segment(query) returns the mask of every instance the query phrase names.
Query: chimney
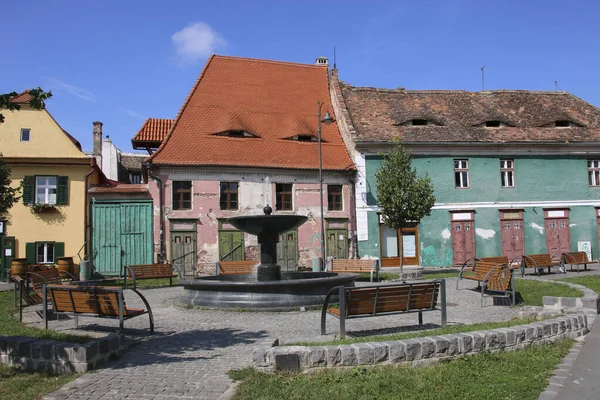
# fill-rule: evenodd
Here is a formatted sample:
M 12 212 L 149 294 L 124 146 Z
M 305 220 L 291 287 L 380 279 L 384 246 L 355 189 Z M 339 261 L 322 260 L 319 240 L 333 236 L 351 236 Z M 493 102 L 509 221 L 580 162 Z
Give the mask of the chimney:
M 315 63 L 317 65 L 324 65 L 329 66 L 328 58 L 327 57 L 319 56 L 321 57 L 317 57 Z
M 102 154 L 102 129 L 103 123 L 99 121 L 95 121 L 94 123 L 93 121 L 93 155 L 96 156 L 101 156 Z

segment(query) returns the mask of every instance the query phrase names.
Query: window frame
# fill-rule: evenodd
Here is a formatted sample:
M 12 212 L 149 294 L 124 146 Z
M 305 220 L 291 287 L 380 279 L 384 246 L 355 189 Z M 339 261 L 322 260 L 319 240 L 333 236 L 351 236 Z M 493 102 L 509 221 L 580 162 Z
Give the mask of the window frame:
M 139 184 L 143 183 L 142 180 L 142 174 L 140 173 L 134 172 L 130 172 L 128 173 L 129 177 L 129 180 L 130 184 Z
M 501 188 L 516 188 L 515 166 L 514 159 L 500 159 L 501 184 Z M 512 182 L 512 185 L 508 184 L 505 184 L 509 177 Z M 503 163 L 510 163 L 510 166 L 506 165 Z
M 591 187 L 600 187 L 600 159 L 587 159 L 588 169 L 588 185 Z M 595 162 L 595 166 L 593 165 Z
M 31 138 L 31 128 L 21 128 L 20 133 L 20 142 L 30 142 Z M 27 132 L 27 140 L 24 140 L 24 132 Z
M 327 184 L 327 207 L 328 211 L 344 211 L 343 194 L 344 189 L 343 185 L 339 184 Z M 331 189 L 339 187 L 339 191 L 334 191 Z M 336 205 L 340 206 L 337 208 L 333 207 Z
M 220 210 L 239 210 L 239 182 L 226 181 L 224 182 L 219 182 L 219 192 L 220 190 L 219 200 Z M 235 185 L 235 190 L 229 188 L 229 185 Z M 235 201 L 235 208 L 231 205 Z M 235 195 L 235 200 L 232 200 L 233 195 Z M 227 186 L 224 190 L 223 185 Z M 225 204 L 225 207 L 222 206 Z
M 35 256 L 36 264 L 54 264 L 56 260 L 56 255 L 55 242 L 35 242 Z M 48 261 L 48 250 L 51 245 L 52 252 L 52 260 Z M 40 261 L 39 256 L 40 256 L 39 252 L 40 248 L 44 248 L 43 255 L 43 261 Z
M 190 181 L 172 181 L 172 210 L 177 211 L 192 210 L 192 193 L 193 183 L 190 179 Z M 186 200 L 184 196 L 187 192 L 189 195 L 189 207 L 185 207 Z M 185 184 L 185 183 L 189 184 L 189 188 L 175 187 L 181 184 Z M 178 197 L 176 200 L 176 195 Z
M 36 175 L 34 183 L 34 204 L 51 204 L 56 205 L 58 202 L 58 176 L 54 175 Z M 38 181 L 40 179 L 45 179 L 47 180 L 52 178 L 55 180 L 55 184 L 53 186 L 50 184 L 39 184 Z M 39 195 L 37 190 L 44 187 L 44 201 L 39 201 L 38 197 Z M 51 200 L 52 193 L 48 192 L 54 187 L 54 201 Z
M 470 187 L 469 166 L 468 159 L 453 159 L 454 170 L 454 174 L 455 188 L 458 189 L 469 189 Z M 457 176 L 461 176 L 460 182 L 461 186 L 458 185 Z M 466 179 L 466 186 L 463 180 L 463 175 Z M 462 162 L 466 163 L 464 167 L 462 167 Z M 457 165 L 458 162 L 458 167 Z
M 276 201 L 275 207 L 277 211 L 293 211 L 294 207 L 293 200 L 293 183 L 275 183 Z M 283 190 L 283 185 L 289 185 L 289 190 Z M 285 207 L 289 202 L 289 208 Z M 290 197 L 287 200 L 286 197 Z

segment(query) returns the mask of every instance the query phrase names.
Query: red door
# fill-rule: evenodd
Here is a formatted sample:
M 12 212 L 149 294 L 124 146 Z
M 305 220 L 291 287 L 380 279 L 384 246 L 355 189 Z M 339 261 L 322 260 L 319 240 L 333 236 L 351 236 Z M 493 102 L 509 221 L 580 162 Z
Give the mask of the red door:
M 523 222 L 522 220 L 501 220 L 502 238 L 502 255 L 507 256 L 509 261 L 524 254 L 524 245 Z
M 457 265 L 462 264 L 469 259 L 475 257 L 475 248 L 474 225 L 473 221 L 452 221 L 452 236 L 453 258 L 453 264 Z
M 546 240 L 548 253 L 555 255 L 559 255 L 564 252 L 571 252 L 569 225 L 569 220 L 564 218 L 553 218 L 551 219 L 546 219 L 545 223 L 546 229 Z

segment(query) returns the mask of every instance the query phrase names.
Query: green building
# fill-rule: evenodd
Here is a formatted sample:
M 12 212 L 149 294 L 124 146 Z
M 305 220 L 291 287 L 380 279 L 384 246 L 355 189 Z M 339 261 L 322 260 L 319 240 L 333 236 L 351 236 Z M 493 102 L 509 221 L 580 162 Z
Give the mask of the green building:
M 355 185 L 358 257 L 380 257 L 384 267 L 399 265 L 400 239 L 404 244 L 404 264 L 438 267 L 464 263 L 468 258 L 505 255 L 511 260 L 524 254 L 549 253 L 558 256 L 563 252 L 585 250 L 590 257 L 598 258 L 600 221 L 600 110 L 573 95 L 563 92 L 501 91 L 468 92 L 464 91 L 413 91 L 352 87 L 338 80 L 336 70 L 332 77 L 332 96 L 339 125 L 358 171 Z M 413 156 L 413 165 L 420 174 L 429 174 L 435 189 L 436 203 L 429 216 L 400 233 L 381 224 L 378 212 L 375 173 L 381 164 L 382 156 L 392 148 L 394 138 L 399 138 Z

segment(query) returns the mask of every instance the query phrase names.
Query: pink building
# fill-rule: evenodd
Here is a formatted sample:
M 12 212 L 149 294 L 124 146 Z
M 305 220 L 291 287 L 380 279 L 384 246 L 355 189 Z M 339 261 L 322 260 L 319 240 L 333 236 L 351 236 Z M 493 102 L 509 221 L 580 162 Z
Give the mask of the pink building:
M 294 213 L 309 216 L 308 222 L 280 237 L 279 263 L 285 271 L 308 266 L 321 254 L 321 218 L 319 174 L 318 103 L 324 103 L 320 112 L 332 111 L 329 84 L 330 71 L 325 59 L 317 59 L 320 63 L 312 65 L 220 56 L 215 55 L 209 59 L 174 121 L 149 120 L 132 141 L 140 146 L 145 138 L 147 147 L 153 137 L 161 145 L 148 159 L 149 186 L 154 202 L 154 239 L 157 258 L 171 260 L 185 275 L 214 273 L 215 263 L 220 260 L 258 259 L 258 244 L 255 236 L 242 233 L 227 223 L 227 218 L 238 215 L 260 214 L 264 205 L 271 205 L 275 214 Z M 356 171 L 343 142 L 337 123 L 322 124 L 323 201 L 326 249 L 327 256 L 346 258 L 353 253 L 354 219 L 353 182 Z

